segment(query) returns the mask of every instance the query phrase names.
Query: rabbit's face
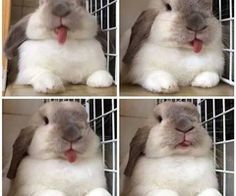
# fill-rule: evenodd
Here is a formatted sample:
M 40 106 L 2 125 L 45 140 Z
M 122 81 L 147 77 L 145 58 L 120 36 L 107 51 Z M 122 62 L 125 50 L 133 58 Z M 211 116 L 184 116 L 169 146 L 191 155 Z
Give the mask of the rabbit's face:
M 153 39 L 162 45 L 167 46 L 171 46 L 183 48 L 188 48 L 192 49 L 196 53 L 200 52 L 203 46 L 210 47 L 212 43 L 216 41 L 221 40 L 221 25 L 219 21 L 213 16 L 212 9 L 212 0 L 159 0 L 157 1 L 160 11 L 155 21 L 152 29 Z
M 96 21 L 94 17 L 87 12 L 85 5 L 86 0 L 40 0 L 40 4 L 39 8 L 35 13 L 41 22 L 40 26 L 37 26 L 37 28 L 44 28 L 44 33 L 46 29 L 47 34 L 53 33 L 52 34 L 57 37 L 58 41 L 63 44 L 66 40 L 68 34 L 73 38 L 79 38 L 85 35 L 80 35 L 85 33 L 89 34 L 96 35 L 97 27 Z M 33 20 L 32 23 L 36 23 Z
M 145 154 L 148 157 L 154 158 L 157 157 L 163 157 L 173 155 L 184 155 L 201 156 L 209 153 L 211 146 L 211 139 L 208 134 L 199 121 L 199 115 L 195 106 L 189 103 L 178 103 L 166 102 L 156 107 L 154 111 L 154 123 L 152 129 L 151 129 L 146 143 Z
M 36 121 L 39 125 L 37 130 L 36 130 L 28 151 L 30 155 L 43 159 L 52 158 L 59 158 L 66 159 L 70 162 L 74 162 L 78 159 L 90 156 L 97 152 L 99 144 L 98 138 L 93 132 L 89 126 L 87 120 L 87 114 L 84 108 L 80 104 L 71 102 L 64 102 L 60 103 L 49 103 L 45 105 L 40 109 L 39 114 L 36 115 Z

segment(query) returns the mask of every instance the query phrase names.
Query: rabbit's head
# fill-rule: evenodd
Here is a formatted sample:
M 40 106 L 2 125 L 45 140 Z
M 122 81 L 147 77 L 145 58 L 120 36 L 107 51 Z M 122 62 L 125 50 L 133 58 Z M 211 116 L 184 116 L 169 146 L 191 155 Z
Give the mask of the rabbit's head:
M 153 119 L 149 125 L 138 130 L 130 145 L 130 150 L 129 161 L 125 173 L 127 176 L 131 176 L 134 166 L 136 162 L 140 156 L 144 156 L 148 158 L 153 159 L 164 157 L 182 155 L 199 157 L 200 156 L 208 156 L 210 153 L 212 141 L 206 129 L 204 129 L 199 119 L 199 114 L 196 107 L 192 103 L 176 102 L 165 102 L 155 107 L 154 112 Z
M 85 38 L 90 36 L 94 37 L 97 32 L 97 26 L 95 18 L 89 14 L 85 7 L 85 0 L 40 0 L 40 5 L 38 9 L 32 16 L 31 20 L 29 21 L 29 25 L 27 29 L 27 35 L 31 38 L 39 39 L 44 36 L 52 35 L 52 37 L 56 37 L 59 43 L 63 44 L 67 39 L 67 35 L 74 39 Z M 44 35 L 37 33 L 37 30 L 41 32 L 45 30 Z
M 152 44 L 163 47 L 178 48 L 190 50 L 196 53 L 200 53 L 205 48 L 216 48 L 223 49 L 222 38 L 222 27 L 220 22 L 214 17 L 212 9 L 213 5 L 212 0 L 151 0 L 148 7 L 139 17 L 132 28 L 132 32 L 129 44 L 129 46 L 123 59 L 124 64 L 131 65 L 137 53 L 145 42 L 147 40 L 151 40 Z
M 14 144 L 13 151 L 13 155 L 10 169 L 7 176 L 11 179 L 15 177 L 17 169 L 21 161 L 26 155 L 40 160 L 57 159 L 65 160 L 71 163 L 73 163 L 92 156 L 98 153 L 99 145 L 99 139 L 90 127 L 87 121 L 87 114 L 84 108 L 81 104 L 72 102 L 63 102 L 59 103 L 55 102 L 51 102 L 42 106 L 33 118 L 31 125 L 21 131 L 21 132 Z
M 212 10 L 212 0 L 154 0 L 151 5 L 155 7 L 156 5 L 159 9 L 159 13 L 153 25 L 152 31 L 153 35 L 153 39 L 162 45 L 166 46 L 170 46 L 184 48 L 190 48 L 197 53 L 201 52 L 203 47 L 213 47 L 215 42 L 221 40 L 222 32 L 221 25 L 219 21 L 214 17 Z

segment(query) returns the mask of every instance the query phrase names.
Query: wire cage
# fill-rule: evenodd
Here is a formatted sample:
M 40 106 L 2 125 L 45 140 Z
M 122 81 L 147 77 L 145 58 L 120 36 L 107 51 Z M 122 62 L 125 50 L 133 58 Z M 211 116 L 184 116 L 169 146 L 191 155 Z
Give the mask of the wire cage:
M 200 119 L 204 127 L 208 130 L 209 134 L 212 138 L 213 142 L 213 152 L 219 184 L 219 188 L 223 196 L 230 196 L 234 195 L 234 100 L 232 99 L 186 99 L 184 100 L 170 100 L 173 101 L 185 101 L 191 102 L 196 105 L 200 114 Z M 156 104 L 167 101 L 168 100 L 158 100 Z
M 235 25 L 234 10 L 234 0 L 214 0 L 213 11 L 216 17 L 221 21 L 223 28 L 223 41 L 224 45 L 225 61 L 225 70 L 224 74 L 222 78 L 222 81 L 230 85 L 234 86 L 234 57 L 235 53 L 234 42 L 234 29 Z
M 76 101 L 81 103 L 85 107 L 88 114 L 88 120 L 91 127 L 100 138 L 101 144 L 103 161 L 106 166 L 105 172 L 107 179 L 108 190 L 113 196 L 117 196 L 117 139 L 117 99 L 52 99 L 48 100 L 48 99 L 44 102 L 57 101 Z
M 87 0 L 87 8 L 90 13 L 95 16 L 97 20 L 101 30 L 104 34 L 105 35 L 107 44 L 105 53 L 107 61 L 107 70 L 113 75 L 116 85 L 118 82 L 118 70 L 119 72 L 118 65 L 118 54 L 119 48 L 118 39 L 117 39 L 119 35 L 117 19 L 120 16 L 117 16 L 118 14 L 117 10 L 119 10 L 119 7 L 118 0 Z

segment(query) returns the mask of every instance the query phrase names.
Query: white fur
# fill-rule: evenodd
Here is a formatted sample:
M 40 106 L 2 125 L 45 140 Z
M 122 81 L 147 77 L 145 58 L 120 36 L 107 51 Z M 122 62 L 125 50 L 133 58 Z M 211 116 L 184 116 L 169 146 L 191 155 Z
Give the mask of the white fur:
M 99 138 L 90 128 L 86 129 L 81 129 L 81 134 L 84 130 L 83 136 L 87 139 L 86 145 L 82 142 L 75 142 L 72 144 L 63 140 L 62 139 L 56 123 L 49 123 L 48 125 L 42 124 L 42 120 L 40 116 L 41 115 L 53 116 L 58 110 L 55 108 L 60 107 L 66 110 L 71 109 L 76 110 L 77 104 L 75 103 L 66 102 L 55 105 L 57 103 L 49 103 L 42 107 L 40 111 L 40 115 L 38 113 L 33 117 L 32 122 L 34 124 L 40 123 L 34 134 L 31 142 L 28 148 L 28 155 L 24 157 L 17 169 L 16 177 L 13 179 L 8 196 L 87 196 L 111 196 L 106 189 L 106 179 L 104 173 L 104 166 L 99 146 L 100 146 Z M 64 154 L 66 150 L 71 148 L 77 151 L 77 158 L 75 162 L 71 163 L 69 162 Z
M 149 159 L 145 157 L 140 158 L 135 167 L 134 172 L 130 180 L 129 188 L 130 192 L 127 196 L 162 196 L 166 195 L 171 196 L 195 196 L 199 194 L 199 196 L 222 196 L 217 190 L 217 181 L 214 170 L 214 165 L 212 160 L 208 157 L 175 156 L 171 156 L 169 157 L 160 158 L 154 159 Z M 208 195 L 207 193 L 212 193 Z M 170 193 L 170 195 L 166 193 Z
M 95 20 L 92 16 L 88 15 L 88 19 L 84 21 L 86 29 L 84 31 L 68 32 L 68 37 L 66 42 L 62 45 L 57 42 L 55 33 L 42 27 L 43 23 L 41 15 L 43 14 L 43 5 L 31 16 L 27 29 L 27 35 L 30 39 L 22 44 L 19 49 L 19 73 L 15 84 L 32 85 L 36 91 L 46 93 L 56 93 L 64 90 L 63 84 L 66 83 L 81 84 L 85 84 L 90 76 L 97 71 L 102 70 L 105 72 L 104 77 L 93 77 L 93 83 L 97 83 L 100 85 L 92 85 L 96 87 L 104 87 L 111 86 L 113 82 L 112 76 L 106 71 L 106 60 L 100 43 L 95 38 L 97 27 Z
M 111 86 L 113 82 L 113 78 L 112 77 L 108 72 L 104 70 L 102 72 L 101 70 L 96 72 L 95 72 L 89 77 L 87 81 L 87 85 L 93 87 L 104 87 Z
M 206 46 L 204 46 L 201 52 L 197 54 L 193 52 L 190 46 L 179 47 L 177 43 L 168 40 L 173 32 L 173 25 L 171 21 L 174 21 L 176 14 L 174 13 L 160 12 L 154 21 L 149 38 L 143 45 L 136 55 L 133 61 L 132 69 L 127 76 L 127 80 L 135 84 L 139 84 L 149 91 L 158 92 L 172 92 L 178 90 L 175 85 L 184 86 L 190 85 L 207 88 L 215 86 L 219 83 L 220 77 L 223 72 L 224 64 L 224 59 L 222 51 L 223 47 L 221 38 L 222 34 L 220 26 L 216 20 L 209 21 L 216 25 L 218 30 L 214 33 L 212 42 Z M 167 72 L 159 78 L 155 78 L 154 76 L 156 72 Z M 129 33 L 126 33 L 123 40 L 127 42 Z M 122 43 L 124 51 L 125 50 L 127 49 L 127 43 Z M 208 72 L 208 75 L 202 76 L 203 72 Z M 158 6 L 161 3 L 157 0 Z
M 199 87 L 212 87 L 216 86 L 219 82 L 220 79 L 218 74 L 214 72 L 204 72 L 200 74 L 193 80 L 192 85 L 192 86 Z
M 179 195 L 175 192 L 170 190 L 164 190 L 166 189 L 162 190 L 156 190 L 152 191 L 147 194 L 149 196 L 177 196 Z
M 87 194 L 85 195 L 88 196 L 110 196 L 110 192 L 109 194 L 105 189 L 99 188 L 94 190 L 93 190 Z
M 65 160 L 56 159 L 48 160 L 40 160 L 29 157 L 23 160 L 18 170 L 18 174 L 16 179 L 14 179 L 18 182 L 14 188 L 15 196 L 27 195 L 31 195 L 35 193 L 40 196 L 48 195 L 53 196 L 47 193 L 52 189 L 61 192 L 61 195 L 70 196 L 76 195 L 81 196 L 90 192 L 90 191 L 99 187 L 104 189 L 104 193 L 106 186 L 102 162 L 100 157 L 94 157 L 90 159 L 80 160 L 76 163 L 72 164 Z M 108 193 L 103 195 L 104 196 L 108 196 Z M 50 187 L 50 190 L 47 188 Z
M 150 91 L 167 92 L 175 92 L 179 90 L 178 85 L 176 81 L 175 80 L 172 75 L 167 72 L 163 71 L 154 71 L 147 76 L 148 77 L 143 80 L 144 81 L 142 85 L 144 88 Z

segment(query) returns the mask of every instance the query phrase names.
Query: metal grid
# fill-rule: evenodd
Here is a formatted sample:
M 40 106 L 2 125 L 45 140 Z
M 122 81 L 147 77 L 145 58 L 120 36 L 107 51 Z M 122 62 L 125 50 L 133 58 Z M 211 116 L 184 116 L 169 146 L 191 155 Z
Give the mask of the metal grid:
M 104 165 L 106 165 L 105 173 L 107 178 L 108 189 L 112 196 L 117 196 L 117 185 L 116 187 L 117 181 L 117 125 L 117 103 L 116 99 L 53 99 L 49 100 L 45 100 L 45 102 L 56 101 L 75 101 L 79 102 L 84 105 L 88 114 L 88 120 L 91 127 L 100 138 L 102 147 L 102 154 Z
M 119 34 L 117 20 L 115 20 L 119 17 L 117 16 L 119 8 L 118 0 L 87 0 L 87 8 L 90 13 L 95 16 L 101 29 L 101 30 L 104 34 L 106 38 L 107 45 L 105 54 L 107 59 L 107 69 L 113 76 L 116 84 L 118 84 L 118 71 L 119 73 L 118 64 L 118 54 L 117 54 L 119 50 L 118 47 L 119 45 L 118 40 Z
M 214 4 L 213 8 L 214 13 L 216 16 L 221 22 L 223 26 L 223 40 L 225 48 L 224 47 L 225 59 L 225 72 L 223 76 L 222 80 L 226 83 L 233 86 L 234 84 L 234 56 L 235 52 L 234 43 L 234 29 L 235 25 L 234 10 L 234 0 L 214 0 Z
M 234 195 L 234 99 L 190 99 L 178 100 L 168 100 L 169 101 L 187 101 L 191 102 L 196 105 L 200 114 L 200 119 L 204 127 L 208 130 L 209 134 L 212 138 L 213 142 L 213 151 L 214 159 L 216 167 L 216 172 L 218 176 L 219 182 L 219 187 L 221 192 L 223 196 L 230 196 Z M 157 103 L 163 102 L 167 100 L 158 100 Z

